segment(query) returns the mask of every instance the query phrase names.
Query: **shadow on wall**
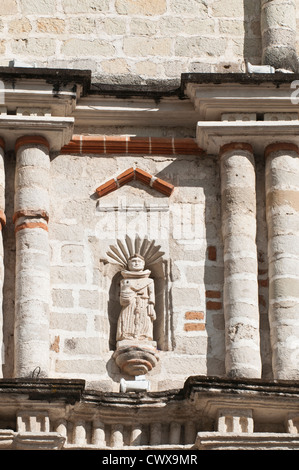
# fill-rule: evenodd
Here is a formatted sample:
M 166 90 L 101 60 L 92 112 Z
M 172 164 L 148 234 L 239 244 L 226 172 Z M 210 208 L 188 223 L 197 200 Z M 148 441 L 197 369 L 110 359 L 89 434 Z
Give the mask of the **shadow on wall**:
M 172 324 L 173 349 L 178 353 L 205 355 L 207 375 L 221 376 L 225 374 L 224 365 L 224 328 L 222 304 L 223 269 L 221 238 L 220 211 L 220 186 L 218 160 L 210 156 L 202 156 L 187 159 L 183 157 L 179 157 L 156 175 L 166 181 L 170 179 L 177 189 L 176 198 L 173 202 L 182 206 L 182 213 L 188 210 L 188 206 L 200 206 L 203 220 L 194 220 L 193 233 L 194 239 L 188 240 L 172 239 L 170 275 L 172 286 L 169 297 L 169 306 L 174 317 Z M 182 317 L 185 323 L 179 327 Z M 198 216 L 197 212 L 193 212 L 194 217 Z M 174 282 L 179 288 L 174 288 Z M 187 216 L 186 221 L 190 222 Z
M 3 290 L 3 327 L 4 349 L 4 355 L 2 367 L 3 371 L 3 377 L 8 378 L 14 377 L 14 319 L 15 315 L 14 311 L 15 301 L 15 280 L 16 252 L 15 237 L 13 220 L 14 204 L 14 199 L 12 196 L 14 192 L 15 158 L 14 153 L 8 152 L 5 159 L 5 178 L 6 184 L 5 193 L 5 209 L 7 222 L 3 232 L 4 260 L 4 273 L 5 271 Z
M 243 53 L 245 65 L 248 61 L 249 62 L 254 65 L 260 65 L 262 61 L 262 49 L 261 20 L 261 4 L 260 0 L 243 0 L 244 16 L 244 42 Z

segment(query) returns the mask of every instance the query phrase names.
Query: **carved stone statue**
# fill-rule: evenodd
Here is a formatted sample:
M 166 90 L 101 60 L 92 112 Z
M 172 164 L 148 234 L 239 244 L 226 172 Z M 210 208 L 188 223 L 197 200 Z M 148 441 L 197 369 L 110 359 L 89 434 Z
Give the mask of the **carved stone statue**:
M 120 303 L 122 307 L 118 321 L 116 341 L 135 339 L 142 341 L 144 340 L 153 341 L 153 322 L 156 318 L 155 308 L 154 310 L 155 303 L 154 280 L 149 278 L 150 270 L 144 270 L 145 263 L 144 259 L 141 255 L 135 254 L 128 261 L 128 269 L 121 272 L 123 279 L 120 284 Z
M 161 260 L 163 253 L 159 252 L 160 246 L 156 247 L 153 241 L 151 242 L 147 239 L 141 240 L 137 235 L 134 241 L 127 235 L 125 244 L 117 239 L 117 246 L 110 246 L 111 251 L 106 254 L 124 268 L 121 272 L 123 278 L 120 283 L 120 299 L 121 311 L 118 319 L 116 337 L 116 349 L 114 356 L 116 362 L 122 371 L 130 375 L 142 375 L 146 373 L 156 365 L 158 358 L 156 346 L 153 335 L 153 323 L 156 319 L 155 304 L 155 296 L 154 281 L 150 276 L 151 272 L 147 267 Z

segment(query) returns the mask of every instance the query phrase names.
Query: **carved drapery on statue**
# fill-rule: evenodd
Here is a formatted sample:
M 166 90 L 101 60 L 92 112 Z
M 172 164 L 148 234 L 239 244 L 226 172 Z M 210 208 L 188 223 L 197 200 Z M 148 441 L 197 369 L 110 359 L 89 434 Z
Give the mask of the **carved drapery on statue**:
M 114 356 L 117 364 L 123 372 L 133 376 L 144 375 L 156 365 L 158 358 L 156 343 L 153 337 L 153 323 L 156 319 L 155 304 L 155 295 L 154 280 L 150 277 L 151 271 L 147 268 L 160 261 L 164 253 L 160 252 L 160 246 L 156 247 L 154 241 L 150 242 L 146 237 L 143 241 L 137 235 L 134 240 L 127 236 L 125 242 L 118 240 L 116 246 L 110 246 L 110 251 L 107 253 L 110 258 L 124 268 L 121 272 L 123 278 L 120 283 L 120 299 L 121 311 L 118 319 L 116 337 L 116 349 Z
M 117 331 L 117 341 L 135 339 L 153 341 L 153 328 L 152 324 L 155 319 L 155 312 L 154 308 L 155 302 L 154 283 L 153 279 L 149 278 L 150 271 L 143 271 L 139 273 L 128 271 L 123 271 L 122 274 L 124 278 L 121 282 L 120 289 L 120 303 L 122 308 L 118 322 Z M 136 258 L 132 258 L 128 263 L 135 262 Z M 140 260 L 142 264 L 144 260 Z

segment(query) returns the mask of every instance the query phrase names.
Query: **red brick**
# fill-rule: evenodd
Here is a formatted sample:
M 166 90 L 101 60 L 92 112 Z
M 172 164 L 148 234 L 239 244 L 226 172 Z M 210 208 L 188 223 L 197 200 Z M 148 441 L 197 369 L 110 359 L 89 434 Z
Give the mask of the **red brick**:
M 128 153 L 141 154 L 141 153 L 150 154 L 150 140 L 147 136 L 146 138 L 140 137 L 129 137 L 127 143 L 127 149 Z
M 180 139 L 160 138 L 138 137 L 110 136 L 96 136 L 74 135 L 71 141 L 61 149 L 61 153 L 77 153 L 110 154 L 114 153 L 119 154 L 145 154 L 170 155 L 174 154 L 191 155 L 199 155 L 203 153 L 203 150 L 198 147 L 196 141 L 193 139 L 185 138 Z
M 21 230 L 30 228 L 28 229 L 31 229 L 42 228 L 43 230 L 48 231 L 48 225 L 44 223 L 38 222 L 28 222 L 20 225 L 15 228 L 15 233 L 19 232 Z
M 203 323 L 186 323 L 184 326 L 184 330 L 187 331 L 204 331 L 205 329 L 205 324 Z
M 205 152 L 199 147 L 198 146 L 195 140 L 193 139 L 183 138 L 185 139 L 174 139 L 173 145 L 175 154 L 183 154 L 191 155 L 189 154 L 199 155 Z
M 206 293 L 206 297 L 209 298 L 221 298 L 221 293 L 220 291 L 212 290 L 207 290 Z
M 264 296 L 263 295 L 259 295 L 259 304 L 262 306 L 266 307 L 267 304 Z
M 119 187 L 114 179 L 111 179 L 96 189 L 96 192 L 99 197 L 101 197 L 117 189 Z
M 204 318 L 204 313 L 199 311 L 189 311 L 185 313 L 185 318 L 188 320 L 203 320 Z
M 41 218 L 47 221 L 48 223 L 49 219 L 49 215 L 47 211 L 41 210 L 37 210 L 23 209 L 25 210 L 21 210 L 14 213 L 13 218 L 13 223 L 15 223 L 18 218 L 23 217 L 28 217 Z
M 111 179 L 96 189 L 96 192 L 100 198 L 101 197 L 111 192 L 133 180 L 136 179 L 140 181 L 144 184 L 148 186 L 152 186 L 156 190 L 168 196 L 170 196 L 174 188 L 174 186 L 158 178 L 154 179 L 150 174 L 140 169 L 129 168 L 129 169 L 125 171 L 116 178 Z M 151 184 L 152 179 L 153 183 Z
M 20 147 L 26 145 L 30 144 L 35 145 L 43 145 L 49 148 L 49 144 L 47 140 L 43 137 L 34 135 L 35 136 L 23 136 L 17 139 L 15 146 L 15 151 L 17 152 Z
M 258 269 L 258 273 L 259 275 L 263 275 L 268 273 L 268 269 Z
M 77 140 L 78 150 L 80 153 L 85 154 L 101 154 L 106 153 L 106 140 L 105 136 L 99 136 L 95 137 L 91 136 L 79 136 L 79 139 Z M 66 147 L 69 147 L 72 142 L 72 140 L 68 146 Z
M 208 249 L 208 259 L 212 261 L 216 261 L 217 257 L 217 250 L 215 246 L 208 246 L 207 251 Z
M 152 187 L 163 194 L 170 196 L 172 193 L 174 189 L 174 187 L 173 185 L 162 180 L 158 178 L 153 181 Z
M 268 287 L 269 283 L 268 279 L 263 279 L 265 280 L 258 280 L 258 285 L 261 287 Z
M 292 143 L 284 142 L 280 142 L 282 143 L 274 143 L 267 146 L 264 153 L 265 158 L 266 158 L 272 153 L 278 151 L 295 151 L 298 155 L 299 151 L 298 146 Z
M 222 155 L 227 152 L 234 150 L 244 150 L 253 153 L 253 150 L 251 145 L 247 143 L 237 142 L 231 142 L 233 143 L 226 144 L 221 147 L 220 151 L 220 155 Z
M 222 309 L 222 303 L 220 302 L 211 301 L 207 301 L 206 306 L 208 310 L 218 310 Z
M 133 180 L 134 180 L 135 174 L 134 175 L 134 170 L 133 168 L 129 168 L 129 169 L 125 171 L 117 177 L 117 181 L 120 187 L 127 183 Z
M 109 154 L 118 153 L 116 154 L 123 153 L 127 153 L 127 138 L 122 136 L 112 136 L 108 137 L 105 137 L 105 152 Z
M 149 186 L 152 179 L 152 175 L 138 168 L 136 168 L 135 171 L 135 178 L 140 181 Z

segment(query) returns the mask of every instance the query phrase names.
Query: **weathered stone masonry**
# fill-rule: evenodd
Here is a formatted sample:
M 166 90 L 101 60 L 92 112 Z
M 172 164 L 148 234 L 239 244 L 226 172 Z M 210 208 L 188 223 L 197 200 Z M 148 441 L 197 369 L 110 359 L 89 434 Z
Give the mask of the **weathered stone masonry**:
M 228 376 L 237 377 L 261 377 L 261 364 L 259 342 L 259 319 L 257 273 L 256 224 L 256 207 L 255 170 L 253 150 L 249 144 L 233 143 L 223 146 L 220 151 L 221 165 L 222 204 L 222 228 L 224 244 L 224 313 L 226 329 L 226 372 Z
M 270 120 L 267 100 L 262 110 L 252 79 L 229 84 L 230 104 L 227 108 L 228 77 L 223 76 L 211 93 L 211 76 L 186 76 L 182 88 L 197 112 L 192 118 L 197 138 L 94 136 L 77 135 L 73 119 L 65 115 L 65 102 L 57 117 L 46 115 L 34 118 L 23 113 L 16 117 L 2 116 L 4 163 L 9 166 L 4 149 L 14 149 L 16 154 L 13 232 L 16 242 L 16 287 L 15 296 L 14 369 L 2 382 L 3 390 L 14 391 L 18 398 L 12 407 L 6 393 L 5 403 L 10 405 L 3 412 L 4 425 L 0 440 L 2 448 L 239 448 L 297 448 L 298 413 L 296 406 L 297 393 L 289 379 L 297 378 L 296 287 L 297 174 L 298 144 L 295 139 L 298 120 Z M 198 200 L 205 206 L 207 230 L 205 237 L 181 246 L 176 239 L 162 240 L 162 248 L 172 260 L 172 268 L 173 298 L 165 279 L 166 263 L 153 269 L 160 300 L 158 311 L 165 315 L 154 338 L 162 346 L 157 364 L 147 375 L 152 390 L 143 394 L 138 421 L 132 420 L 131 411 L 140 395 L 118 391 L 122 375 L 113 360 L 113 350 L 109 349 L 109 334 L 113 318 L 107 318 L 107 293 L 117 272 L 105 257 L 108 247 L 103 230 L 104 214 L 119 210 L 116 202 L 122 193 L 131 197 L 134 217 L 138 217 L 141 196 L 150 204 L 159 197 L 165 211 L 190 197 L 197 201 L 203 188 L 207 197 Z M 269 370 L 261 345 L 261 305 L 259 301 L 261 251 L 263 269 L 266 263 L 269 279 L 269 330 L 263 331 L 272 338 L 266 353 L 273 360 Z M 293 109 L 288 97 L 289 79 L 280 75 L 280 109 L 286 118 Z M 175 179 L 196 170 L 195 160 L 199 169 L 200 184 L 193 192 Z M 270 75 L 258 79 L 271 103 L 276 87 Z M 240 101 L 239 88 L 251 98 L 249 110 L 238 120 L 236 110 L 246 105 Z M 174 304 L 169 324 L 165 305 L 165 290 Z M 264 194 L 256 181 L 257 168 L 263 168 Z M 197 121 L 203 106 L 206 114 L 213 113 L 214 120 Z M 32 409 L 27 402 L 28 387 L 37 399 Z M 141 129 L 151 121 L 151 116 L 142 113 Z M 257 231 L 264 233 L 269 248 L 257 238 Z M 47 110 L 53 99 L 49 94 L 42 106 Z M 13 133 L 8 130 L 12 120 L 20 126 Z M 254 109 L 264 112 L 264 120 L 257 120 Z M 66 190 L 57 189 L 57 181 L 65 181 Z M 67 409 L 60 401 L 73 397 Z M 30 71 L 25 91 L 30 95 Z M 76 113 L 85 98 L 79 95 Z M 81 171 L 87 157 L 86 176 Z M 31 131 L 38 124 L 41 130 L 37 134 Z M 239 398 L 232 405 L 231 394 Z M 133 119 L 127 109 L 125 119 Z M 52 396 L 50 408 L 47 394 Z M 165 407 L 161 417 L 161 401 Z M 206 181 L 204 169 L 211 180 Z M 95 207 L 101 209 L 95 217 Z
M 266 166 L 266 199 L 268 230 L 269 282 L 269 318 L 271 331 L 273 358 L 274 376 L 278 379 L 296 379 L 298 375 L 296 363 L 297 359 L 298 326 L 296 319 L 296 314 L 298 302 L 298 259 L 296 237 L 297 239 L 298 221 L 298 146 L 290 143 L 279 143 L 267 147 L 265 152 Z
M 298 30 L 299 0 L 0 0 L 0 359 L 0 449 L 127 450 L 140 449 L 144 451 L 240 449 L 299 449 L 298 373 L 299 369 L 298 278 L 299 195 Z
M 42 376 L 49 376 L 49 320 L 50 282 L 48 229 L 47 222 L 49 215 L 49 172 L 50 166 L 48 142 L 42 138 L 19 138 L 16 143 L 16 179 L 15 207 L 16 259 L 16 306 L 15 329 L 15 376 L 20 377 L 27 377 L 38 367 Z

